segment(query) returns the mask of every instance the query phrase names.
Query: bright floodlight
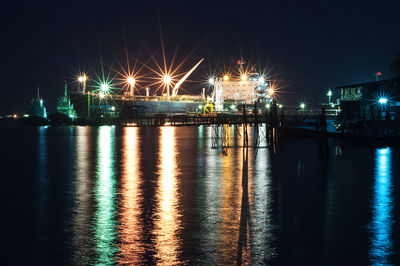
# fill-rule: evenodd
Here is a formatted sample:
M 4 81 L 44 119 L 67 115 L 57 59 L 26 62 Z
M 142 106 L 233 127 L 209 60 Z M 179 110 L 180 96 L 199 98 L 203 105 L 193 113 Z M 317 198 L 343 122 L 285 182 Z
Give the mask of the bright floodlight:
M 127 83 L 131 85 L 134 85 L 135 83 L 135 79 L 133 77 L 129 76 L 127 79 Z
M 102 84 L 101 87 L 100 87 L 103 92 L 107 92 L 109 89 L 109 88 L 108 84 Z
M 209 84 L 213 85 L 215 80 L 213 79 L 215 78 L 209 78 L 209 81 L 208 79 Z
M 327 94 L 327 96 L 330 96 L 328 97 L 332 96 L 332 91 L 330 89 Z
M 269 87 L 268 92 L 270 95 L 274 94 L 274 89 L 273 88 L 270 88 Z
M 305 108 L 305 104 L 303 103 L 301 103 L 300 106 L 303 110 Z
M 379 99 L 379 103 L 382 104 L 386 104 L 388 101 L 388 99 L 383 97 Z
M 83 75 L 78 77 L 78 81 L 81 82 L 85 82 L 87 79 L 86 75 L 84 73 Z
M 266 104 L 266 108 L 269 109 L 270 108 L 270 104 Z
M 105 96 L 104 92 L 100 91 L 102 92 L 99 92 L 99 97 L 102 99 L 106 98 L 105 97 Z
M 242 74 L 241 76 L 241 80 L 244 81 L 248 80 L 247 79 L 247 75 L 246 74 Z
M 223 79 L 224 81 L 228 81 L 229 80 L 229 76 L 228 75 L 224 75 Z
M 258 81 L 259 81 L 260 84 L 264 84 L 265 80 L 263 77 L 259 77 Z
M 169 75 L 165 75 L 163 79 L 164 83 L 168 85 L 169 85 L 171 81 L 171 77 Z

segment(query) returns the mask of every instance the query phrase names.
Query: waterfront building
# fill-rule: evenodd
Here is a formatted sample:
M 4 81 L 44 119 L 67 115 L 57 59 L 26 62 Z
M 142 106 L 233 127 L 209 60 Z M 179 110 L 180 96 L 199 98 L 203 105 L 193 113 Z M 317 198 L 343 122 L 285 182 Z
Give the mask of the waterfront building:
M 400 81 L 397 79 L 390 79 L 388 80 L 380 80 L 373 82 L 362 83 L 343 86 L 337 88 L 340 92 L 340 99 L 341 119 L 347 121 L 370 120 L 381 120 L 385 119 L 390 120 L 400 119 Z

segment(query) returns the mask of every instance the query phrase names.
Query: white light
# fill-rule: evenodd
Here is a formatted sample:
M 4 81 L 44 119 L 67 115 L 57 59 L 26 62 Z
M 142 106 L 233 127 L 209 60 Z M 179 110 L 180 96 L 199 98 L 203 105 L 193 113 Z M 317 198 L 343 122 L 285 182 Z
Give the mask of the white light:
M 209 78 L 208 82 L 212 85 L 214 84 L 214 78 Z
M 168 85 L 169 85 L 171 81 L 171 77 L 169 75 L 165 75 L 163 79 L 164 83 Z
M 242 74 L 241 76 L 241 80 L 244 81 L 248 80 L 247 79 L 247 75 L 246 74 Z
M 104 92 L 108 91 L 109 87 L 108 84 L 102 84 L 101 86 L 101 90 Z
M 273 88 L 270 88 L 269 87 L 268 92 L 270 95 L 274 94 L 274 89 Z
M 386 104 L 388 102 L 387 98 L 380 98 L 379 101 L 380 104 Z
M 105 97 L 105 96 L 104 92 L 100 91 L 102 92 L 99 92 L 99 97 L 102 99 L 106 98 Z
M 266 104 L 266 108 L 269 109 L 270 108 L 270 104 Z
M 282 108 L 284 106 L 281 104 L 279 104 L 279 108 Z
M 303 103 L 301 103 L 300 106 L 303 110 L 305 108 L 305 104 Z
M 82 74 L 84 75 L 78 77 L 78 81 L 80 82 L 84 82 L 88 79 L 87 78 L 86 74 Z
M 130 76 L 130 77 L 127 78 L 127 83 L 131 85 L 134 85 L 135 83 L 135 79 L 134 78 Z
M 259 77 L 258 81 L 259 81 L 260 84 L 264 84 L 265 80 L 263 77 Z

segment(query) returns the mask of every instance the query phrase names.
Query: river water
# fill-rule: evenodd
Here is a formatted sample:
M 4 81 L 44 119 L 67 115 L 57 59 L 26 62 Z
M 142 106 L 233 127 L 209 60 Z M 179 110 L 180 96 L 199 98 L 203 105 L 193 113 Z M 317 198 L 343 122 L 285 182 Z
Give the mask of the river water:
M 328 143 L 328 156 L 321 156 L 319 141 L 312 139 L 282 140 L 272 148 L 268 146 L 261 132 L 257 148 L 243 149 L 241 143 L 242 128 L 227 128 L 224 132 L 229 148 L 214 147 L 213 127 L 170 127 L 148 128 L 103 126 L 99 127 L 49 127 L 25 128 L 18 126 L 0 127 L 3 211 L 2 237 L 6 247 L 5 264 L 169 264 L 223 265 L 240 264 L 280 264 L 303 265 L 328 264 L 385 264 L 399 262 L 400 246 L 400 159 L 400 147 L 353 144 L 331 139 Z M 249 143 L 255 142 L 253 129 L 249 128 Z

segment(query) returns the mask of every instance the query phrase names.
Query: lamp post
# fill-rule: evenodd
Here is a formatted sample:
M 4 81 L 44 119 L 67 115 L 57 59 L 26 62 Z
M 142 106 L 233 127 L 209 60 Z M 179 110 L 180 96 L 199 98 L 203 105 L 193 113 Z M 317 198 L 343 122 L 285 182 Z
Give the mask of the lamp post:
M 305 105 L 306 107 L 305 103 L 301 103 L 300 106 L 300 107 L 302 110 L 303 115 L 304 115 Z
M 84 74 L 80 76 L 79 75 L 78 80 L 81 84 L 82 82 L 82 94 L 85 94 L 86 90 L 86 84 L 87 78 L 86 74 Z
M 129 76 L 127 79 L 127 83 L 129 84 L 130 92 L 130 96 L 134 96 L 134 89 L 135 79 L 133 77 Z
M 379 81 L 379 79 L 382 74 L 381 72 L 377 72 L 375 75 L 376 79 L 376 81 Z
M 169 86 L 171 81 L 171 77 L 169 75 L 165 75 L 163 79 L 163 80 L 167 87 L 167 93 L 168 101 L 170 101 L 170 95 Z
M 327 94 L 328 98 L 328 103 L 331 104 L 331 99 L 332 93 L 331 89 L 329 89 Z

